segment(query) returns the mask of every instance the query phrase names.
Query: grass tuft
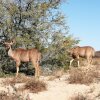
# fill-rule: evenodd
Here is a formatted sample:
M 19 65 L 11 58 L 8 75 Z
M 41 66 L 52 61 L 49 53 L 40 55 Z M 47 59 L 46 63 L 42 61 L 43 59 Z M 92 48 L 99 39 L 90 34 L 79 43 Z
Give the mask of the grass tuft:
M 44 91 L 48 88 L 47 87 L 46 83 L 43 82 L 38 80 L 32 80 L 28 81 L 24 86 L 24 89 L 27 90 L 28 90 L 33 93 L 37 93 L 43 91 Z
M 81 94 L 77 94 L 77 95 L 71 97 L 70 100 L 87 100 L 86 97 Z
M 76 68 L 72 69 L 69 71 L 70 75 L 69 79 L 69 83 L 74 84 L 74 83 L 79 84 L 77 83 L 82 84 L 88 84 L 93 83 L 95 79 L 99 77 L 99 73 L 98 70 L 94 69 L 85 69 L 79 68 Z

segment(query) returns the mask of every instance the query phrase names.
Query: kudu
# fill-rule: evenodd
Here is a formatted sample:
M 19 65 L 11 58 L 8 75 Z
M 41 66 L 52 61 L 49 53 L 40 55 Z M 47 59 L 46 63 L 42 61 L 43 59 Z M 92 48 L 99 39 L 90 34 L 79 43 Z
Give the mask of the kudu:
M 71 55 L 73 59 L 71 60 L 70 61 L 70 66 L 71 66 L 73 61 L 76 59 L 79 67 L 79 57 L 82 57 L 87 59 L 88 64 L 89 66 L 92 62 L 92 58 L 94 57 L 95 53 L 95 52 L 94 48 L 90 46 L 86 46 L 80 47 L 81 46 L 77 46 L 73 48 L 72 48 L 70 52 Z
M 16 63 L 16 78 L 18 75 L 19 71 L 19 67 L 22 61 L 23 62 L 27 62 L 31 61 L 35 69 L 35 77 L 39 77 L 40 76 L 40 72 L 41 70 L 39 64 L 39 63 L 41 59 L 41 53 L 36 49 L 35 48 L 29 49 L 25 50 L 27 49 L 18 48 L 14 50 L 13 51 L 11 45 L 12 47 L 13 43 L 15 43 L 15 39 L 12 39 L 12 40 L 8 42 L 4 42 L 5 45 L 8 49 L 8 54 Z

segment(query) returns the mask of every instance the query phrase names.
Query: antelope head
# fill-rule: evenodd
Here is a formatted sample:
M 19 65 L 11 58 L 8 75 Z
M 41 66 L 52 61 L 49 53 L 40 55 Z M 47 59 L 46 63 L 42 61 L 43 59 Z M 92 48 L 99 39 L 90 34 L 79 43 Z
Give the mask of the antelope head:
M 8 49 L 15 43 L 15 39 L 12 39 L 9 41 L 4 42 L 4 43 L 6 47 L 6 49 Z

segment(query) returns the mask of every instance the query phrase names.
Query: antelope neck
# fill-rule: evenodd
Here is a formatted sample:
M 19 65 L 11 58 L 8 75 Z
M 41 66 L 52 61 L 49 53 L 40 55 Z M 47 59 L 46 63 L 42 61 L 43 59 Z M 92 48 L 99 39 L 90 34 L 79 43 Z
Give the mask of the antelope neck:
M 13 57 L 13 51 L 11 47 L 11 45 L 8 51 L 8 55 L 11 57 Z

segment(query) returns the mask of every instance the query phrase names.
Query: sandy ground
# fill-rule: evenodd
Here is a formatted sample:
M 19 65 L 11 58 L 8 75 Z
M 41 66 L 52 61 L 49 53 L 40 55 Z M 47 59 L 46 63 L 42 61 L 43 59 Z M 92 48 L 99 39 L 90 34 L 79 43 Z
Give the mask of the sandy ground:
M 96 83 L 97 84 L 91 84 L 90 86 L 78 84 L 69 84 L 67 80 L 66 82 L 66 80 L 68 76 L 69 75 L 65 75 L 61 77 L 59 81 L 59 79 L 56 79 L 52 81 L 47 81 L 48 86 L 48 90 L 44 92 L 39 92 L 41 93 L 35 94 L 29 93 L 28 95 L 30 98 L 30 100 L 71 100 L 71 97 L 78 95 L 88 96 L 86 97 L 90 99 L 87 100 L 100 100 L 100 97 L 99 99 L 95 97 L 99 94 L 97 93 L 100 93 L 100 84 Z
M 36 93 L 32 94 L 34 93 L 26 93 L 28 92 L 23 93 L 23 97 L 26 98 L 28 98 L 28 100 L 71 100 L 73 99 L 69 99 L 72 97 L 79 94 L 80 96 L 81 94 L 88 97 L 89 99 L 86 100 L 100 100 L 100 96 L 99 98 L 96 96 L 100 95 L 100 83 L 94 83 L 88 86 L 87 85 L 75 84 L 69 84 L 67 80 L 69 76 L 70 75 L 65 74 L 67 75 L 63 75 L 60 79 L 58 78 L 57 78 L 53 80 L 47 80 L 50 78 L 46 77 L 43 77 L 42 75 L 41 80 L 42 80 L 46 82 L 47 84 L 47 90 L 42 92 Z M 1 81 L 5 79 L 0 79 L 0 91 L 6 91 L 7 93 L 8 89 L 9 86 L 9 89 L 10 87 L 9 91 L 12 92 L 13 92 L 12 86 L 11 88 L 9 85 L 8 87 L 4 87 L 1 83 L 3 82 Z
M 88 89 L 89 91 L 89 87 L 84 85 L 75 85 L 67 84 L 67 82 L 63 80 L 56 79 L 52 81 L 48 81 L 47 84 L 48 82 L 48 91 L 37 93 L 39 94 L 30 94 L 32 93 L 29 94 L 31 98 L 29 99 L 34 100 L 48 100 L 46 99 L 51 100 L 67 100 L 73 95 L 77 93 L 81 93 L 80 92 L 82 93 L 87 91 Z
M 69 84 L 68 79 L 70 75 L 67 73 L 64 74 L 60 76 L 62 77 L 59 78 L 55 77 L 57 78 L 53 78 L 53 76 L 42 76 L 41 75 L 40 80 L 45 82 L 47 85 L 47 90 L 42 92 L 36 93 L 31 93 L 27 91 L 25 91 L 21 94 L 24 99 L 25 97 L 25 100 L 78 100 L 76 99 L 70 99 L 73 97 L 78 95 L 82 95 L 87 98 L 85 100 L 100 100 L 100 78 L 97 82 L 93 83 L 89 84 L 91 85 L 77 84 Z M 14 88 L 11 86 L 4 86 L 4 84 L 2 84 L 2 81 L 7 79 L 5 78 L 0 78 L 0 92 L 5 91 L 5 92 L 14 93 Z M 97 68 L 99 68 L 99 69 L 96 69 L 96 67 L 94 66 L 90 68 L 94 70 L 94 69 L 98 70 L 99 72 L 100 70 L 100 67 L 98 65 Z M 22 84 L 23 83 L 19 84 L 18 83 L 14 85 L 17 87 L 18 87 L 22 85 Z M 84 99 L 77 99 L 79 100 L 83 100 Z

